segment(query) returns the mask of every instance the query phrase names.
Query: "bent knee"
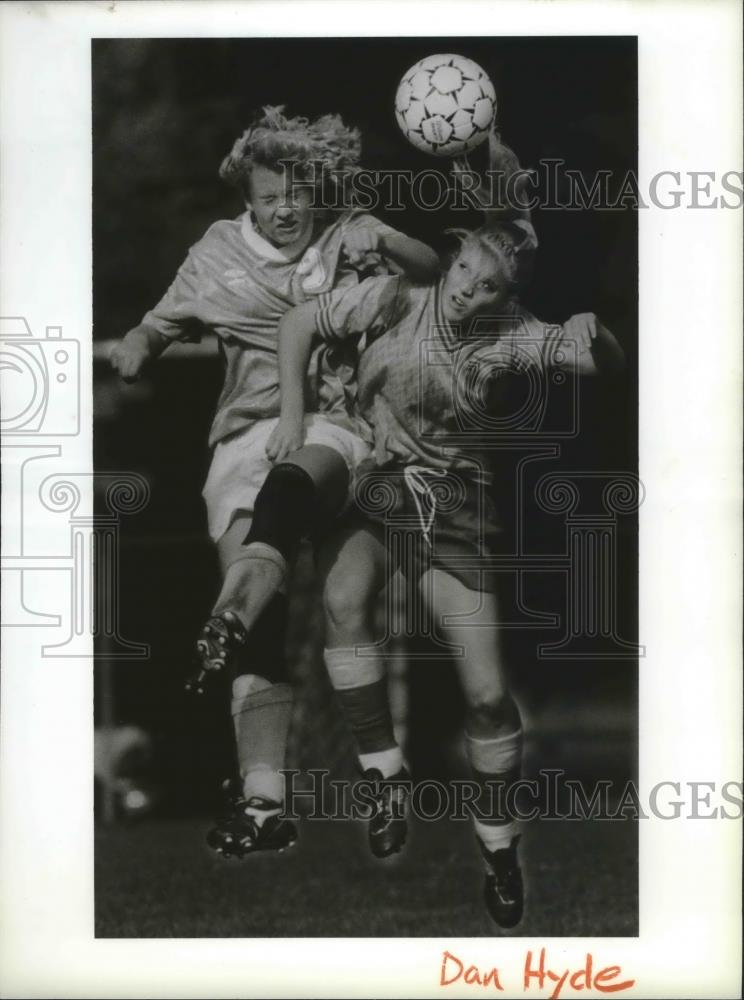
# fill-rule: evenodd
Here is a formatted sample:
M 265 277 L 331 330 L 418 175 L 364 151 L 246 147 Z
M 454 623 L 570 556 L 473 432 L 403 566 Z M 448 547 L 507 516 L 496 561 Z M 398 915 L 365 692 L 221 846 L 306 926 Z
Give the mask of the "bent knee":
M 502 685 L 494 685 L 486 689 L 482 689 L 474 693 L 467 698 L 467 710 L 471 722 L 482 728 L 502 727 L 507 724 L 519 725 L 519 713 L 516 705 L 508 691 Z
M 351 581 L 338 580 L 328 582 L 324 592 L 324 607 L 326 615 L 331 625 L 338 630 L 345 630 L 366 623 L 369 619 L 376 595 L 372 589 Z

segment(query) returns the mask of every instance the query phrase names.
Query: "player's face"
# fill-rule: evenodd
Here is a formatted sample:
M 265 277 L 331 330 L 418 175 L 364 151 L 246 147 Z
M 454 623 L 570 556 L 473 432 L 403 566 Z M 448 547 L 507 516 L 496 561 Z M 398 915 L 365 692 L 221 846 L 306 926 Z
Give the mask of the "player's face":
M 310 185 L 292 185 L 283 171 L 276 172 L 262 165 L 254 165 L 251 171 L 249 186 L 249 206 L 253 211 L 258 229 L 274 245 L 283 247 L 309 240 L 312 231 L 313 217 L 312 202 L 314 194 Z
M 477 316 L 489 315 L 496 316 L 502 311 L 510 296 L 510 289 L 492 254 L 475 245 L 464 245 L 444 278 L 442 297 L 442 308 L 446 319 L 453 323 L 463 323 Z

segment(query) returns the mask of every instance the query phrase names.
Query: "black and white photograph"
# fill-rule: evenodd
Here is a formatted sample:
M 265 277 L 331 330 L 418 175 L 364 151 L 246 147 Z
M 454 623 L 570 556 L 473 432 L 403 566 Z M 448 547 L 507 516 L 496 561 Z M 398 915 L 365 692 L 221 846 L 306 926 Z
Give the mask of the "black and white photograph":
M 93 42 L 94 457 L 103 515 L 118 470 L 132 470 L 148 503 L 121 521 L 118 628 L 103 641 L 95 679 L 99 751 L 96 931 L 111 936 L 411 936 L 496 934 L 502 929 L 556 936 L 637 934 L 637 833 L 632 800 L 621 797 L 637 771 L 637 405 L 636 40 L 569 38 L 98 40 Z M 133 639 L 148 646 L 149 656 L 133 656 Z
M 4 5 L 6 66 L 0 374 L 3 382 L 3 920 L 17 948 L 2 995 L 41 996 L 55 978 L 64 996 L 89 996 L 98 968 L 104 996 L 411 996 L 434 992 L 557 995 L 733 996 L 740 985 L 741 708 L 740 633 L 733 611 L 740 591 L 741 278 L 733 262 L 742 227 L 741 78 L 730 75 L 728 99 L 705 103 L 742 51 L 722 44 L 742 10 L 723 2 L 667 5 L 667 21 L 644 4 L 504 3 L 500 17 L 482 5 L 226 3 Z M 70 922 L 41 963 L 53 913 Z M 31 74 L 19 54 L 24 39 L 39 51 Z

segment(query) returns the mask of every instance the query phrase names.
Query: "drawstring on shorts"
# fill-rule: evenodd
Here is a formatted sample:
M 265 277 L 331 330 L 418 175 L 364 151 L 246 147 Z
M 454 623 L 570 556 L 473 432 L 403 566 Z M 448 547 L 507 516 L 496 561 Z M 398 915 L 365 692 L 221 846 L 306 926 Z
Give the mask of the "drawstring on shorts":
M 427 480 L 430 476 L 440 479 L 448 474 L 446 470 L 416 465 L 410 465 L 405 467 L 403 471 L 404 481 L 411 494 L 415 504 L 422 533 L 428 547 L 432 549 L 431 533 L 437 510 L 437 501 L 436 494 L 431 483 Z M 426 508 L 428 504 L 428 512 Z

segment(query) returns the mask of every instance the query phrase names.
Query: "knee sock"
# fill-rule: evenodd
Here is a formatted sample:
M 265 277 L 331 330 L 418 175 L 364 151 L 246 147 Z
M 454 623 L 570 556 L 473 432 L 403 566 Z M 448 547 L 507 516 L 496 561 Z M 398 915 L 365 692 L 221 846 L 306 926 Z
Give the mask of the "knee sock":
M 274 684 L 289 682 L 289 677 L 285 651 L 288 613 L 288 600 L 286 594 L 278 593 L 273 595 L 253 626 L 247 644 L 241 648 L 239 661 L 236 671 L 236 675 L 256 675 Z
M 322 505 L 315 482 L 304 469 L 291 463 L 278 463 L 269 473 L 256 499 L 251 527 L 244 541 L 245 546 L 257 541 L 271 547 L 281 554 L 286 561 L 292 561 L 303 537 L 311 533 L 320 518 Z
M 399 772 L 403 766 L 403 755 L 394 737 L 384 666 L 380 658 L 372 657 L 357 657 L 355 647 L 344 647 L 335 649 L 325 649 L 324 656 L 330 679 L 344 714 L 350 726 L 357 748 L 360 765 L 364 771 L 374 768 L 380 771 L 385 778 L 391 777 Z
M 285 589 L 288 565 L 295 557 L 302 538 L 312 533 L 324 517 L 336 514 L 343 500 L 320 494 L 311 476 L 302 467 L 289 463 L 279 463 L 270 471 L 256 499 L 251 527 L 236 558 L 227 569 L 222 590 L 214 609 L 217 614 L 229 610 L 237 614 L 248 631 L 253 628 L 271 597 Z
M 479 739 L 466 735 L 467 754 L 474 776 L 481 789 L 476 805 L 481 815 L 474 815 L 475 833 L 489 852 L 509 847 L 518 830 L 517 822 L 506 810 L 506 793 L 510 786 L 519 779 L 521 768 L 522 744 L 522 730 L 520 728 L 505 735 L 493 738 Z
M 242 675 L 233 681 L 231 709 L 235 732 L 239 768 L 245 799 L 260 796 L 281 804 L 284 798 L 284 780 L 282 772 L 285 767 L 286 747 L 292 709 L 292 689 L 288 683 L 273 684 L 265 678 L 254 675 Z
M 248 799 L 255 794 L 282 803 L 284 782 L 280 772 L 286 762 L 284 756 L 292 704 L 284 646 L 287 615 L 287 597 L 276 593 L 258 620 L 251 633 L 250 643 L 242 652 L 241 674 L 234 680 L 232 710 L 236 741 L 236 748 L 244 796 Z M 258 822 L 270 815 L 271 811 L 262 810 L 253 813 Z

